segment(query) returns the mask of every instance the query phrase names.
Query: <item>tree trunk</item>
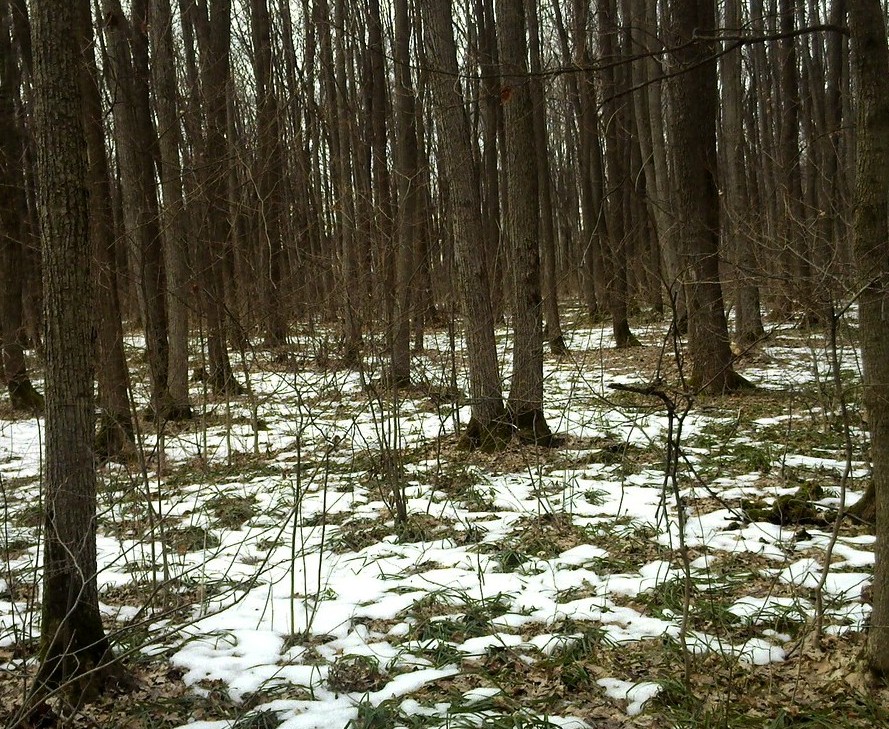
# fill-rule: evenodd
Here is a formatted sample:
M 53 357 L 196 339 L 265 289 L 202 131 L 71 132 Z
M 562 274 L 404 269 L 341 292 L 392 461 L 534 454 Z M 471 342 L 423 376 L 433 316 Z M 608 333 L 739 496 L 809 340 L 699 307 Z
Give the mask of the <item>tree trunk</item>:
M 84 129 L 88 158 L 90 232 L 95 261 L 95 288 L 97 295 L 96 373 L 98 384 L 98 400 L 101 410 L 96 445 L 97 457 L 102 460 L 127 455 L 134 445 L 129 373 L 125 357 L 118 285 L 118 271 L 113 213 L 111 206 L 110 182 L 98 72 L 93 48 L 94 40 L 89 0 L 78 0 L 77 5 L 79 31 L 82 35 L 85 52 L 80 78 L 84 117 Z
M 752 240 L 746 233 L 742 218 L 750 214 L 750 200 L 746 193 L 745 174 L 745 148 L 743 140 L 743 88 L 740 47 L 720 57 L 720 68 L 722 75 L 722 145 L 725 164 L 723 177 L 724 181 L 723 210 L 725 217 L 723 228 L 726 239 L 723 244 L 723 250 L 732 252 L 735 277 L 735 340 L 741 347 L 747 346 L 761 339 L 764 335 L 760 306 L 760 298 Z M 741 28 L 740 0 L 727 0 L 725 7 L 725 28 Z
M 675 0 L 671 10 L 674 77 L 671 87 L 670 139 L 673 152 L 674 202 L 677 225 L 674 241 L 687 294 L 689 325 L 689 350 L 692 362 L 691 383 L 705 392 L 718 394 L 737 389 L 747 382 L 734 372 L 719 276 L 718 254 L 719 234 L 719 201 L 716 180 L 716 130 L 717 108 L 716 59 L 712 41 L 695 39 L 703 33 L 710 33 L 715 26 L 714 5 L 708 0 Z
M 554 224 L 554 207 L 552 197 L 552 181 L 549 155 L 546 110 L 546 101 L 543 84 L 539 76 L 533 74 L 539 74 L 542 68 L 540 35 L 537 3 L 532 0 L 526 0 L 525 8 L 530 46 L 530 67 L 532 74 L 530 82 L 530 91 L 532 98 L 535 158 L 537 170 L 539 197 L 539 220 L 538 231 L 540 239 L 544 317 L 546 322 L 545 335 L 553 354 L 564 355 L 568 350 L 562 333 L 558 297 L 558 278 L 556 262 L 556 240 Z
M 889 674 L 889 320 L 885 315 L 889 302 L 889 219 L 886 200 L 889 195 L 889 49 L 885 19 L 879 0 L 847 0 L 858 94 L 855 209 L 852 227 L 852 238 L 859 268 L 859 280 L 863 288 L 859 311 L 864 381 L 864 399 L 871 438 L 872 475 L 876 504 L 876 555 L 873 588 L 873 604 L 867 646 L 867 657 L 870 668 L 881 677 Z
M 191 298 L 189 265 L 188 261 L 181 156 L 181 134 L 173 36 L 173 20 L 170 0 L 150 0 L 150 30 L 152 37 L 152 75 L 155 87 L 155 99 L 157 115 L 163 209 L 161 213 L 162 222 L 164 262 L 167 282 L 166 303 L 168 318 L 168 361 L 167 372 L 168 398 L 163 414 L 168 420 L 183 420 L 192 417 L 188 387 L 188 356 L 189 310 Z
M 24 266 L 23 253 L 24 226 L 27 218 L 27 205 L 24 174 L 21 161 L 23 156 L 22 136 L 19 121 L 16 117 L 15 102 L 18 93 L 20 78 L 10 39 L 11 21 L 5 1 L 0 8 L 0 289 L 0 341 L 2 345 L 2 362 L 0 367 L 13 409 L 37 414 L 43 411 L 44 398 L 33 386 L 29 377 L 22 343 L 24 338 L 23 301 Z
M 509 247 L 512 278 L 512 314 L 514 333 L 512 379 L 507 407 L 511 421 L 520 437 L 534 443 L 549 444 L 552 435 L 543 413 L 543 347 L 538 230 L 539 208 L 537 169 L 534 150 L 533 108 L 527 62 L 528 51 L 525 28 L 523 0 L 498 0 L 497 13 L 502 104 L 504 109 L 505 143 L 502 161 L 507 181 L 507 207 L 504 228 Z
M 419 217 L 420 178 L 415 99 L 410 67 L 410 44 L 411 18 L 408 0 L 396 0 L 395 9 L 394 65 L 395 81 L 394 107 L 395 119 L 396 172 L 398 195 L 396 267 L 396 279 L 392 329 L 392 359 L 391 366 L 393 383 L 404 385 L 410 383 L 410 342 L 411 336 L 410 319 L 411 305 L 415 289 L 414 278 L 414 256 L 415 240 L 422 235 L 422 226 Z
M 606 193 L 603 208 L 607 222 L 607 233 L 603 238 L 603 255 L 606 260 L 608 302 L 612 321 L 612 329 L 616 347 L 621 348 L 640 345 L 628 326 L 628 273 L 629 261 L 628 250 L 631 231 L 626 222 L 629 206 L 630 183 L 629 170 L 631 136 L 626 124 L 629 100 L 626 94 L 627 63 L 616 64 L 622 52 L 617 23 L 617 5 L 615 0 L 601 0 L 598 4 L 599 48 L 604 67 L 600 74 L 602 81 L 602 104 L 605 122 L 603 133 L 605 141 L 605 164 L 607 175 L 604 186 Z
M 76 27 L 76 5 L 68 0 L 33 0 L 34 71 L 34 131 L 37 160 L 37 188 L 43 252 L 46 365 L 46 429 L 43 579 L 41 634 L 41 664 L 36 681 L 38 692 L 63 685 L 79 698 L 103 687 L 111 654 L 100 618 L 96 580 L 96 481 L 93 446 L 94 421 L 91 260 L 86 159 L 79 80 L 81 69 L 79 34 L 71 32 Z
M 471 168 L 470 128 L 462 93 L 457 82 L 457 62 L 450 0 L 420 0 L 425 26 L 426 44 L 433 71 L 431 80 L 438 126 L 441 161 L 450 196 L 451 209 L 453 213 L 456 257 L 467 344 L 472 408 L 472 415 L 465 437 L 468 444 L 473 447 L 496 448 L 508 440 L 509 427 L 506 423 L 498 367 L 494 328 L 494 317 L 489 294 L 490 289 L 483 251 L 477 242 L 484 239 L 477 183 Z
M 256 82 L 256 111 L 257 157 L 255 176 L 258 199 L 259 258 L 261 265 L 258 284 L 260 288 L 262 306 L 261 313 L 266 345 L 272 347 L 282 347 L 287 341 L 287 327 L 284 302 L 282 294 L 284 253 L 282 237 L 283 217 L 283 171 L 284 153 L 281 137 L 278 100 L 273 75 L 271 26 L 267 0 L 251 0 L 251 24 L 253 43 L 253 63 Z
M 345 70 L 345 56 L 342 39 L 338 37 L 334 53 L 334 41 L 331 35 L 330 10 L 327 0 L 321 0 L 314 5 L 313 21 L 319 33 L 319 51 L 328 135 L 329 160 L 337 234 L 334 240 L 338 250 L 335 259 L 340 260 L 339 281 L 342 317 L 343 359 L 345 365 L 352 366 L 359 363 L 362 343 L 361 292 L 364 282 L 360 281 L 360 269 L 356 237 L 355 192 L 353 183 L 350 144 L 350 121 L 346 107 Z M 337 13 L 343 14 L 342 1 L 338 0 Z
M 209 383 L 214 392 L 236 395 L 243 391 L 233 374 L 226 344 L 226 306 L 224 280 L 225 253 L 231 233 L 231 205 L 228 186 L 229 169 L 228 104 L 229 55 L 231 32 L 231 0 L 211 0 L 208 15 L 195 14 L 197 36 L 202 53 L 201 83 L 205 105 L 206 128 L 200 158 L 200 181 L 205 207 L 205 217 L 200 244 L 200 261 L 204 274 L 203 288 L 204 310 L 207 320 L 207 339 L 209 370 Z
M 115 134 L 120 170 L 124 223 L 145 331 L 146 346 L 152 386 L 151 406 L 155 417 L 162 418 L 167 401 L 167 329 L 165 299 L 166 285 L 163 267 L 154 162 L 152 154 L 156 141 L 142 79 L 138 75 L 148 69 L 136 68 L 132 30 L 118 0 L 102 0 L 109 61 L 108 74 Z

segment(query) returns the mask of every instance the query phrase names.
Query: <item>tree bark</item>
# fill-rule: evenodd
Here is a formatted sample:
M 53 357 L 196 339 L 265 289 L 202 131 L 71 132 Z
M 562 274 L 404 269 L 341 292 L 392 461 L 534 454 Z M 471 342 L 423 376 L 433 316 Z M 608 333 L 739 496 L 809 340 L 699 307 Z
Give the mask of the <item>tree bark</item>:
M 24 339 L 23 299 L 24 269 L 23 252 L 26 220 L 28 216 L 24 174 L 22 162 L 24 152 L 20 123 L 16 113 L 15 103 L 20 83 L 20 75 L 10 40 L 11 20 L 7 5 L 4 1 L 0 7 L 0 289 L 0 342 L 2 346 L 2 358 L 0 368 L 13 409 L 36 414 L 44 410 L 44 398 L 32 385 L 28 372 L 22 343 Z
M 391 366 L 393 383 L 403 385 L 410 384 L 410 343 L 411 336 L 410 317 L 412 300 L 416 299 L 414 277 L 415 266 L 414 259 L 415 240 L 422 235 L 422 222 L 419 218 L 420 190 L 419 156 L 416 119 L 416 106 L 410 64 L 411 15 L 408 0 L 395 0 L 394 68 L 395 80 L 394 109 L 396 161 L 395 169 L 398 194 L 396 266 L 396 279 L 392 329 L 392 357 Z
M 510 418 L 520 438 L 534 443 L 549 444 L 553 438 L 543 412 L 543 349 L 538 228 L 539 204 L 537 169 L 534 148 L 533 108 L 527 62 L 528 50 L 525 25 L 523 0 L 498 0 L 497 15 L 502 102 L 504 110 L 505 144 L 502 159 L 507 182 L 507 207 L 504 228 L 509 247 L 512 278 L 512 314 L 514 333 L 512 378 L 507 406 Z
M 37 677 L 38 692 L 66 684 L 75 695 L 102 688 L 111 654 L 100 618 L 96 580 L 96 481 L 93 446 L 94 424 L 91 258 L 86 160 L 79 80 L 81 63 L 75 4 L 67 0 L 33 0 L 34 79 L 34 128 L 37 169 L 37 188 L 43 255 L 46 364 L 46 399 L 45 512 L 41 638 L 41 664 Z
M 477 241 L 484 240 L 477 181 L 473 174 L 469 124 L 462 93 L 457 82 L 457 62 L 450 0 L 420 0 L 429 59 L 434 70 L 431 76 L 443 172 L 449 188 L 451 209 L 453 213 L 456 257 L 469 364 L 472 416 L 464 438 L 471 447 L 494 448 L 502 446 L 508 439 L 510 431 L 506 421 L 499 375 L 489 283 L 483 252 Z
M 601 0 L 598 4 L 599 48 L 603 69 L 600 73 L 602 86 L 605 150 L 605 166 L 607 174 L 603 188 L 606 192 L 603 207 L 607 222 L 607 232 L 603 237 L 603 254 L 607 276 L 607 290 L 615 347 L 622 348 L 640 345 L 628 326 L 628 280 L 630 227 L 626 223 L 626 217 L 629 212 L 630 179 L 629 170 L 631 134 L 626 124 L 629 101 L 626 94 L 627 63 L 617 63 L 622 51 L 617 23 L 617 5 L 615 0 Z
M 97 295 L 96 371 L 98 386 L 98 400 L 101 410 L 96 443 L 97 457 L 102 460 L 126 455 L 135 443 L 130 395 L 130 380 L 123 345 L 123 333 L 118 286 L 118 270 L 112 202 L 99 79 L 93 47 L 94 41 L 91 10 L 88 0 L 77 0 L 79 27 L 85 50 L 80 74 L 81 94 L 83 99 L 84 129 L 88 158 L 90 233 L 95 261 L 95 288 Z
M 745 185 L 745 149 L 743 133 L 743 86 L 740 47 L 720 57 L 720 68 L 722 79 L 722 142 L 724 166 L 723 230 L 726 237 L 722 250 L 734 252 L 733 266 L 735 273 L 735 341 L 742 347 L 752 344 L 764 337 L 756 263 L 752 242 L 741 220 L 750 213 L 750 202 Z M 725 6 L 725 27 L 730 28 L 741 28 L 740 0 L 727 0 Z
M 157 144 L 148 106 L 144 79 L 139 78 L 140 73 L 147 73 L 147 68 L 136 68 L 133 32 L 118 0 L 102 0 L 108 53 L 108 79 L 120 171 L 124 226 L 143 321 L 148 361 L 152 385 L 151 406 L 154 415 L 162 419 L 167 400 L 167 329 L 165 300 L 166 284 L 163 267 L 154 161 L 152 151 Z
M 859 313 L 864 379 L 864 398 L 871 439 L 872 476 L 876 503 L 876 536 L 873 606 L 867 643 L 867 657 L 870 668 L 881 677 L 889 674 L 889 320 L 885 313 L 889 305 L 889 216 L 886 202 L 889 197 L 889 47 L 884 13 L 879 0 L 847 0 L 858 94 L 856 171 L 852 236 L 862 290 Z
M 162 222 L 164 263 L 167 283 L 166 304 L 168 326 L 167 401 L 164 408 L 164 418 L 171 420 L 185 420 L 192 416 L 188 387 L 188 363 L 189 309 L 191 298 L 183 192 L 183 174 L 181 158 L 181 133 L 173 38 L 173 19 L 170 0 L 151 0 L 149 9 L 150 17 L 149 27 L 152 38 L 152 77 L 154 82 L 160 159 L 160 179 L 163 204 L 161 214 Z
M 740 388 L 747 382 L 734 371 L 719 276 L 718 254 L 719 242 L 719 201 L 716 180 L 717 169 L 716 152 L 717 82 L 714 42 L 696 38 L 703 33 L 710 33 L 715 26 L 714 5 L 710 0 L 676 0 L 671 6 L 673 71 L 677 74 L 671 83 L 670 139 L 673 152 L 674 204 L 677 227 L 673 238 L 688 303 L 689 349 L 692 362 L 691 384 L 704 392 L 719 394 Z
M 532 0 L 526 0 L 525 8 L 527 21 L 530 51 L 530 91 L 532 99 L 535 159 L 536 163 L 539 195 L 539 232 L 542 269 L 541 275 L 545 323 L 545 337 L 553 354 L 560 355 L 567 354 L 567 348 L 561 327 L 558 296 L 558 277 L 556 261 L 556 242 L 552 193 L 552 180 L 549 151 L 545 93 L 542 81 L 538 75 L 542 69 L 540 34 L 537 3 Z
M 207 341 L 210 385 L 215 393 L 234 395 L 242 394 L 242 387 L 234 377 L 227 348 L 226 325 L 226 305 L 224 279 L 225 253 L 231 232 L 231 203 L 228 186 L 229 173 L 228 102 L 229 58 L 231 34 L 231 0 L 210 0 L 208 14 L 194 12 L 193 20 L 201 53 L 201 87 L 203 92 L 205 127 L 199 159 L 199 178 L 203 201 L 205 218 L 202 225 L 198 259 L 203 271 L 203 307 L 207 322 Z
M 283 171 L 284 151 L 282 145 L 278 101 L 273 74 L 271 25 L 267 0 L 251 0 L 251 22 L 253 45 L 253 63 L 256 82 L 256 105 L 257 162 L 254 175 L 258 198 L 258 218 L 260 261 L 259 282 L 262 305 L 261 312 L 266 344 L 271 347 L 281 347 L 287 342 L 287 326 L 282 288 L 283 283 L 284 253 L 282 237 L 283 219 Z

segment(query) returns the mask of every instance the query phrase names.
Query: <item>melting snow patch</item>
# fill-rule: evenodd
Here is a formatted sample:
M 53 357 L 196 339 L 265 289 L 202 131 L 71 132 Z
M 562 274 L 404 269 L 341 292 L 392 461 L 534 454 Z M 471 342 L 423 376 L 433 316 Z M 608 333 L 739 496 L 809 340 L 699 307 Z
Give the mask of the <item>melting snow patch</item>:
M 654 682 L 643 682 L 635 683 L 609 677 L 597 680 L 597 683 L 605 689 L 606 695 L 614 700 L 627 700 L 627 715 L 636 716 L 641 712 L 646 702 L 657 695 L 661 690 L 661 685 Z

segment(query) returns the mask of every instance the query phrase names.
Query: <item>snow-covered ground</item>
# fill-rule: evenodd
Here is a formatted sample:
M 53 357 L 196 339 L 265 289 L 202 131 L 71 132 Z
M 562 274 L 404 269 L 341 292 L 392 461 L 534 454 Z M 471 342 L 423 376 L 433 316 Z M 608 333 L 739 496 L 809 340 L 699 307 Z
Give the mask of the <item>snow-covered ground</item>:
M 860 496 L 868 472 L 865 462 L 845 462 L 831 406 L 829 360 L 814 342 L 777 329 L 772 343 L 738 365 L 759 391 L 730 398 L 698 398 L 681 424 L 682 454 L 673 483 L 663 465 L 670 422 L 659 401 L 612 391 L 609 384 L 646 383 L 655 376 L 665 330 L 659 325 L 637 332 L 645 348 L 614 352 L 607 329 L 578 329 L 569 339 L 570 357 L 545 361 L 546 417 L 564 442 L 555 450 L 513 447 L 498 455 L 457 450 L 455 429 L 469 420 L 469 409 L 446 398 L 455 370 L 457 390 L 468 392 L 460 351 L 453 363 L 446 335 L 427 335 L 427 351 L 415 360 L 416 387 L 394 395 L 380 383 L 381 364 L 370 360 L 364 373 L 318 369 L 309 353 L 283 366 L 259 358 L 236 364 L 242 380 L 249 377 L 249 394 L 227 404 L 194 390 L 197 418 L 164 434 L 142 433 L 145 464 L 111 465 L 102 470 L 98 544 L 100 597 L 113 636 L 138 626 L 148 640 L 139 650 L 169 660 L 196 695 L 221 690 L 236 702 L 252 696 L 249 712 L 275 716 L 274 724 L 286 729 L 367 726 L 367 711 L 387 711 L 392 726 L 476 726 L 511 711 L 564 727 L 594 726 L 585 709 L 591 695 L 631 717 L 646 712 L 664 685 L 659 675 L 610 674 L 621 662 L 595 660 L 596 653 L 662 649 L 669 656 L 715 653 L 748 666 L 783 662 L 814 615 L 816 589 L 822 587 L 827 634 L 861 630 L 870 610 L 860 597 L 871 576 L 873 539 L 859 531 L 841 531 L 827 576 L 823 556 L 832 535 L 825 522 L 777 524 L 744 516 L 753 501 L 762 509 L 812 483 L 816 514 L 829 515 L 837 505 L 842 474 L 849 469 L 847 506 Z M 37 536 L 42 421 L 0 420 L 0 481 L 6 514 L 2 539 L 6 556 L 0 588 L 0 647 L 19 644 L 39 632 L 36 589 L 40 558 Z M 513 680 L 569 654 L 587 671 L 582 698 L 563 677 L 564 696 L 550 704 L 517 697 Z M 236 724 L 231 715 L 181 724 L 192 729 L 221 729 Z M 395 523 L 392 495 L 399 488 L 407 503 L 408 524 Z M 845 378 L 853 382 L 858 368 L 854 348 L 840 353 Z M 850 424 L 858 460 L 863 442 L 859 420 Z M 502 334 L 504 378 L 508 374 L 509 342 Z M 491 665 L 512 662 L 503 677 Z

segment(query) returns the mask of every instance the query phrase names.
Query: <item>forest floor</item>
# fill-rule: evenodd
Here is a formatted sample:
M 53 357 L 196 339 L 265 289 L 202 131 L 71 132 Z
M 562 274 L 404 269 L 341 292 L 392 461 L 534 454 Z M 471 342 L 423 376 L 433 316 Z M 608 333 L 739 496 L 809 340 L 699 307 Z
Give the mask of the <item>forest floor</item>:
M 661 322 L 637 327 L 642 348 L 614 351 L 609 330 L 568 321 L 570 355 L 545 362 L 546 418 L 561 442 L 553 449 L 514 445 L 493 455 L 459 449 L 456 431 L 468 418 L 462 353 L 443 332 L 426 335 L 426 352 L 415 356 L 415 386 L 394 392 L 383 383 L 381 361 L 368 358 L 364 371 L 337 369 L 319 336 L 300 335 L 287 357 L 258 351 L 236 360 L 249 394 L 233 400 L 213 398 L 194 382 L 195 420 L 165 427 L 162 439 L 143 421 L 141 457 L 100 469 L 98 539 L 100 601 L 108 632 L 139 685 L 125 697 L 115 695 L 73 710 L 57 702 L 58 726 L 217 729 L 312 729 L 619 727 L 889 727 L 889 695 L 860 671 L 873 559 L 873 530 L 845 519 L 832 539 L 837 507 L 861 497 L 868 478 L 854 321 L 840 331 L 836 373 L 822 334 L 775 325 L 765 343 L 738 356 L 737 368 L 757 389 L 721 398 L 689 396 L 677 386 L 682 367 Z M 39 624 L 42 420 L 18 417 L 0 410 L 0 490 L 4 519 L 0 543 L 0 706 L 10 722 L 26 691 Z M 653 383 L 658 374 L 678 408 L 672 416 L 659 399 L 610 387 Z M 669 434 L 681 445 L 676 463 L 666 463 Z M 510 341 L 501 333 L 503 373 L 509 371 Z

